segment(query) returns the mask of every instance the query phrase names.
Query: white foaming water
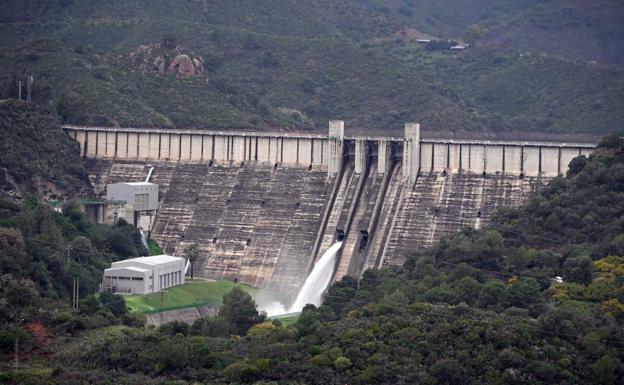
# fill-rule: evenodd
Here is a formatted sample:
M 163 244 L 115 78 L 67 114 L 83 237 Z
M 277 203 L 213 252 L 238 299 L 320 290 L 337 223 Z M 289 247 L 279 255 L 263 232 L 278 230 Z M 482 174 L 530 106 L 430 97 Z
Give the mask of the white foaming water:
M 267 304 L 259 305 L 260 310 L 266 312 L 267 316 L 271 317 L 274 316 L 279 315 L 286 314 L 289 312 L 286 308 L 281 302 L 277 301 L 273 301 Z
M 315 264 L 311 272 L 306 279 L 297 296 L 293 304 L 288 309 L 280 301 L 273 301 L 259 306 L 260 309 L 265 312 L 269 317 L 279 315 L 300 312 L 306 304 L 313 304 L 318 307 L 322 301 L 322 296 L 329 285 L 335 268 L 336 256 L 343 242 L 337 242 L 328 249 Z
M 328 249 L 315 264 L 313 269 L 306 279 L 297 296 L 295 301 L 288 310 L 288 313 L 300 312 L 306 304 L 313 304 L 318 307 L 321 303 L 323 294 L 329 285 L 335 268 L 336 256 L 342 245 L 342 242 L 337 242 Z

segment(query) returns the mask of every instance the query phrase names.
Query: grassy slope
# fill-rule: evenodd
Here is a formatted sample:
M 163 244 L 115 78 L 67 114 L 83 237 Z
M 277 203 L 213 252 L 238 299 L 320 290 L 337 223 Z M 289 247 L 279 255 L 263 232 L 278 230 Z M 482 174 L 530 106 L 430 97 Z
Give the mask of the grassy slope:
M 433 128 L 478 130 L 615 131 L 624 124 L 622 88 L 624 74 L 621 70 L 578 64 L 547 56 L 520 57 L 516 52 L 484 47 L 456 55 L 449 53 L 431 53 L 402 41 L 375 42 L 374 37 L 389 37 L 402 28 L 414 28 L 442 37 L 460 36 L 469 24 L 480 23 L 491 29 L 484 39 L 535 14 L 527 9 L 537 1 L 527 0 L 521 2 L 480 0 L 477 5 L 461 0 L 435 2 L 427 0 L 401 1 L 323 1 L 310 4 L 296 1 L 177 2 L 175 7 L 163 0 L 148 2 L 137 0 L 124 3 L 124 8 L 92 1 L 75 2 L 66 8 L 34 1 L 25 16 L 20 2 L 5 3 L 7 22 L 0 24 L 0 46 L 9 48 L 0 52 L 0 95 L 15 93 L 14 83 L 27 71 L 35 72 L 37 100 L 58 105 L 65 120 L 76 123 L 193 127 L 325 126 L 328 119 L 343 118 L 350 126 L 399 127 L 404 121 L 416 119 Z M 191 79 L 142 75 L 130 69 L 125 55 L 142 44 L 159 41 L 166 34 L 174 34 L 180 44 L 202 55 L 208 63 L 207 81 L 204 77 Z M 277 107 L 302 110 L 304 117 L 278 113 Z M 520 30 L 511 30 L 502 37 L 522 35 Z M 43 36 L 56 42 L 33 42 Z M 582 10 L 585 5 L 575 2 L 572 7 Z M 608 23 L 611 29 L 619 30 L 616 23 Z M 255 42 L 255 49 L 247 46 L 250 39 Z M 545 20 L 557 20 L 555 12 Z M 563 37 L 552 40 L 561 45 Z M 547 2 L 554 9 L 557 1 Z
M 161 307 L 161 293 L 142 295 L 125 296 L 126 305 L 131 312 L 147 313 L 181 308 L 212 304 L 217 305 L 221 305 L 223 295 L 229 292 L 236 285 L 252 295 L 256 293 L 257 289 L 241 284 L 236 284 L 230 281 L 219 281 L 211 282 L 200 280 L 188 280 L 185 285 L 173 287 L 167 290 L 163 297 L 163 306 Z

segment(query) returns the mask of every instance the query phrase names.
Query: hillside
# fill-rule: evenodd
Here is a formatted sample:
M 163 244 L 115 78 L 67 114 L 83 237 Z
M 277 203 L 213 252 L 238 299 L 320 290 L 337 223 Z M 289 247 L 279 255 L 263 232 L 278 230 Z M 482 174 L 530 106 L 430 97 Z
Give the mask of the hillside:
M 14 100 L 0 100 L 0 159 L 0 197 L 8 198 L 14 201 L 19 201 L 30 195 L 48 200 L 62 200 L 88 196 L 92 189 L 80 158 L 78 144 L 69 138 L 62 129 L 56 114 L 40 106 Z
M 65 122 L 80 124 L 181 127 L 325 128 L 328 119 L 344 119 L 351 127 L 396 128 L 408 120 L 419 120 L 429 129 L 478 131 L 615 132 L 624 124 L 623 99 L 624 73 L 620 56 L 624 28 L 618 21 L 623 7 L 616 1 L 583 2 L 535 1 L 456 0 L 441 2 L 425 0 L 277 1 L 128 1 L 122 7 L 106 2 L 65 0 L 56 2 L 35 0 L 6 2 L 0 6 L 0 96 L 17 97 L 16 82 L 32 71 L 35 77 L 34 101 L 54 105 Z M 134 60 L 143 47 L 161 44 L 164 57 L 190 53 L 202 61 L 203 72 L 197 76 L 144 72 Z M 455 53 L 415 43 L 417 37 L 436 39 L 467 39 L 477 43 L 470 50 Z

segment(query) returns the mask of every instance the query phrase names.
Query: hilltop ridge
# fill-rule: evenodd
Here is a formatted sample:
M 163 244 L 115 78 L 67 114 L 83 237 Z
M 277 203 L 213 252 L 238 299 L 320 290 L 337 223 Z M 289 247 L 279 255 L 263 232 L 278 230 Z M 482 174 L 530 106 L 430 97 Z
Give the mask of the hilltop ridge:
M 328 119 L 343 119 L 352 127 L 397 128 L 405 121 L 419 120 L 426 129 L 453 131 L 614 132 L 624 124 L 623 99 L 624 76 L 622 7 L 617 1 L 600 0 L 596 2 L 548 0 L 498 1 L 363 0 L 306 2 L 300 1 L 128 1 L 123 8 L 93 0 L 52 2 L 37 0 L 26 2 L 11 0 L 0 6 L 0 96 L 17 97 L 16 82 L 33 72 L 35 101 L 55 106 L 65 123 L 161 127 L 300 128 L 324 127 Z M 155 73 L 138 69 L 133 55 L 142 47 L 166 44 L 174 51 L 192 52 L 202 62 L 203 76 Z M 437 41 L 451 40 L 473 44 L 463 52 L 451 52 L 442 45 L 417 43 L 418 36 Z

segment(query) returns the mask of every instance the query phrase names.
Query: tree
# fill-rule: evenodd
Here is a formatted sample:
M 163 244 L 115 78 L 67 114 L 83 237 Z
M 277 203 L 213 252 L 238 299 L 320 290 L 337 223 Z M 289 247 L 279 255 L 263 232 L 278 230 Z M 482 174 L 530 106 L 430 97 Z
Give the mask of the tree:
M 250 295 L 238 287 L 234 287 L 231 291 L 223 296 L 223 304 L 220 309 L 219 316 L 225 319 L 229 324 L 230 334 L 244 335 L 254 324 L 264 322 L 265 316 L 258 313 L 255 302 Z
M 191 328 L 191 335 L 198 335 L 216 337 L 227 337 L 229 334 L 229 327 L 228 323 L 224 318 L 220 317 L 209 317 L 205 318 L 201 318 L 194 322 Z
M 21 231 L 15 229 L 0 227 L 0 270 L 4 273 L 16 273 L 19 275 L 28 268 L 28 262 L 26 245 L 23 238 Z
M 482 36 L 484 31 L 483 30 L 479 25 L 473 24 L 468 26 L 465 32 L 465 39 L 468 41 L 473 41 L 477 40 Z
M 127 311 L 125 306 L 125 302 L 122 296 L 108 292 L 101 292 L 99 300 L 103 307 L 107 309 L 116 316 L 124 315 Z
M 93 248 L 91 240 L 83 236 L 78 236 L 72 241 L 70 250 L 71 252 L 71 257 L 77 262 L 82 264 L 88 262 L 91 258 L 93 254 Z
M 506 289 L 505 285 L 501 282 L 496 280 L 492 280 L 484 284 L 479 294 L 479 298 L 478 302 L 480 307 L 484 308 L 488 308 L 499 309 L 503 306 L 506 299 Z
M 617 383 L 617 372 L 622 366 L 620 362 L 615 358 L 609 355 L 604 355 L 601 359 L 596 362 L 592 367 L 592 371 L 598 383 L 608 385 Z
M 470 382 L 467 377 L 466 379 L 464 368 L 460 363 L 453 359 L 443 359 L 433 364 L 431 368 L 431 373 L 437 378 L 439 383 L 444 384 L 461 384 Z
M 454 283 L 454 286 L 460 299 L 465 302 L 469 304 L 474 304 L 477 300 L 482 287 L 480 283 L 473 278 L 468 276 L 466 276 Z
M 302 337 L 313 334 L 315 331 L 321 327 L 320 317 L 315 308 L 314 305 L 309 304 L 304 307 L 301 314 L 297 320 L 295 324 L 299 336 Z
M 592 259 L 587 256 L 577 256 L 566 259 L 563 266 L 564 268 L 564 277 L 570 281 L 584 284 L 588 284 L 592 282 L 593 276 L 593 263 Z
M 508 288 L 507 293 L 510 305 L 518 307 L 526 307 L 542 301 L 541 288 L 538 282 L 531 278 L 527 279 L 520 279 L 516 281 Z
M 585 167 L 587 164 L 587 157 L 583 155 L 582 155 L 572 159 L 569 164 L 569 168 L 566 176 L 570 177 L 574 176 L 581 172 Z
M 190 263 L 191 279 L 195 278 L 194 277 L 194 266 L 196 261 L 199 256 L 199 245 L 196 243 L 192 243 L 186 250 L 186 256 L 188 259 Z

